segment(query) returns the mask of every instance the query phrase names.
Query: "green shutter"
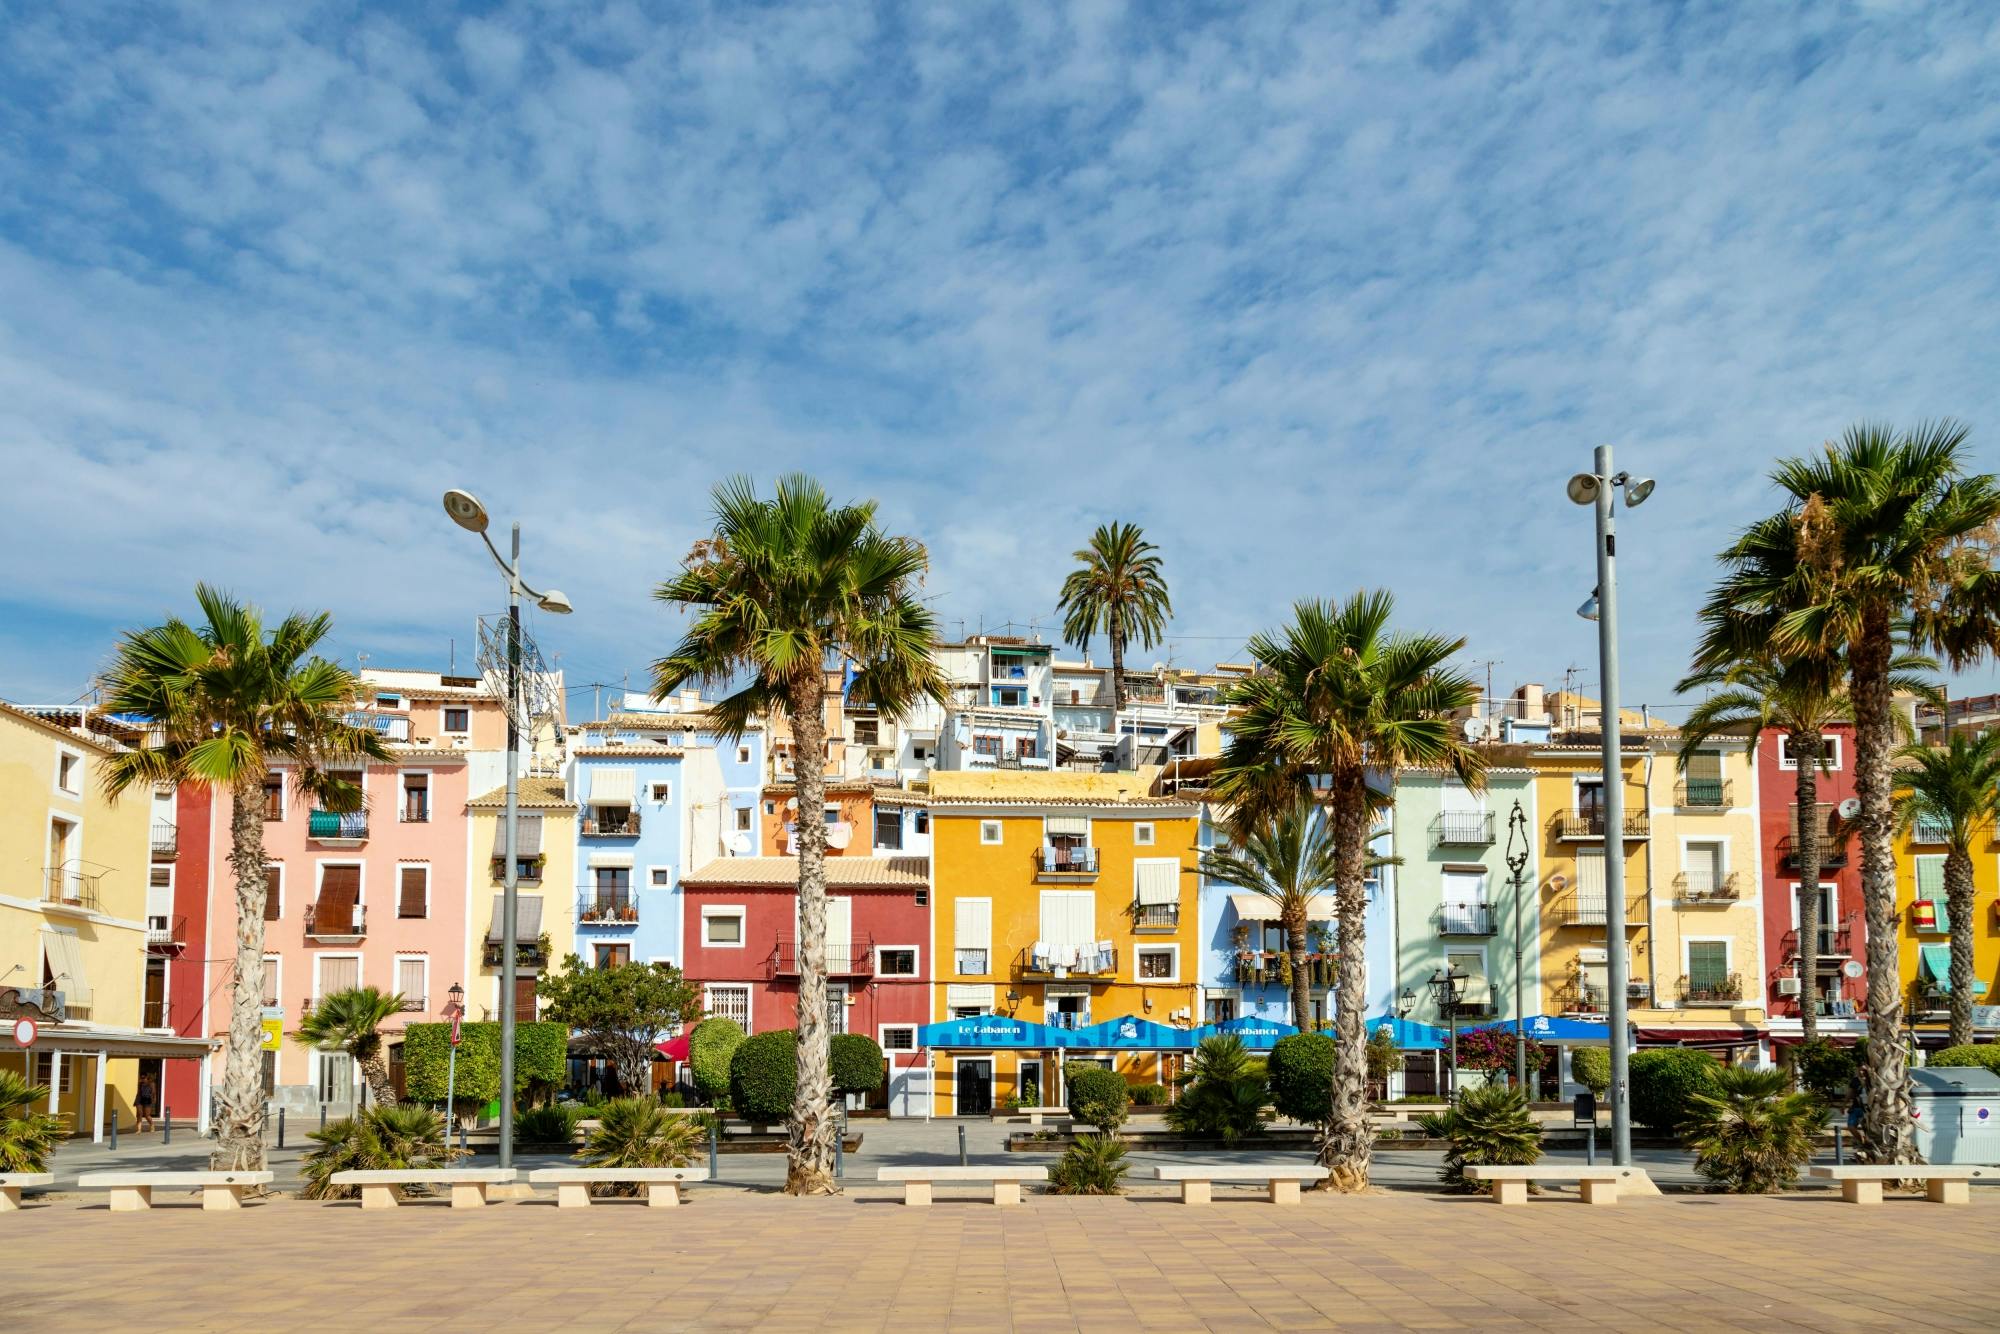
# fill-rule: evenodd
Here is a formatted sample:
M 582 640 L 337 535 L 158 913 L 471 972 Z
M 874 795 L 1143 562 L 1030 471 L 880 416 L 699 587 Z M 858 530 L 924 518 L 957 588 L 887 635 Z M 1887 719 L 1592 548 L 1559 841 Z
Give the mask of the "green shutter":
M 1695 990 L 1718 990 L 1726 983 L 1728 975 L 1728 944 L 1721 941 L 1692 941 L 1687 944 L 1689 986 Z
M 1946 934 L 1950 929 L 1946 904 L 1947 896 L 1944 887 L 1944 869 L 1946 858 L 1941 856 L 1923 856 L 1915 859 L 1916 877 L 1916 898 L 1929 900 L 1934 904 L 1936 924 L 1932 930 Z

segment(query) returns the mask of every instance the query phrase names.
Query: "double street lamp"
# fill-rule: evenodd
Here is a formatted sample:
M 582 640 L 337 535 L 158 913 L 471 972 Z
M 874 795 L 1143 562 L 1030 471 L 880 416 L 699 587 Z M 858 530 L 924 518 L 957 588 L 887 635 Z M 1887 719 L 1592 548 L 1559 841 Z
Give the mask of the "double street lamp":
M 504 559 L 486 534 L 489 520 L 485 507 L 469 492 L 453 488 L 443 495 L 443 507 L 450 518 L 461 527 L 478 535 L 508 580 L 509 612 L 507 639 L 507 740 L 505 760 L 504 869 L 500 1058 L 499 1167 L 513 1166 L 514 1087 L 517 961 L 518 839 L 518 802 L 522 644 L 520 626 L 520 599 L 526 593 L 543 611 L 567 615 L 573 608 L 561 591 L 536 592 L 522 580 L 520 572 L 521 525 L 512 524 L 510 557 Z
M 1447 1101 L 1456 1100 L 1457 1042 L 1457 1016 L 1459 1004 L 1469 975 L 1447 962 L 1445 966 L 1436 970 L 1427 982 L 1434 1002 L 1450 1027 L 1450 1056 Z

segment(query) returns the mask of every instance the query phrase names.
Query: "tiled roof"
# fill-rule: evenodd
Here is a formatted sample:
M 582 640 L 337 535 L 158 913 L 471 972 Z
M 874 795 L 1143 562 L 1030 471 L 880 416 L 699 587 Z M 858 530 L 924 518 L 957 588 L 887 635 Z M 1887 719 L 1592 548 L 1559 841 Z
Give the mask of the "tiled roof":
M 573 755 L 581 757 L 610 757 L 633 756 L 670 757 L 684 756 L 686 752 L 684 747 L 652 743 L 638 743 L 609 746 L 589 746 L 579 747 L 572 751 Z
M 1105 773 L 1004 771 L 938 771 L 931 773 L 931 806 L 1029 806 L 1172 807 L 1195 811 L 1195 803 L 1181 799 L 1149 796 L 1159 772 L 1155 765 L 1132 772 Z
M 0 712 L 11 716 L 71 743 L 90 747 L 104 754 L 115 754 L 121 747 L 115 738 L 71 725 L 65 720 L 70 711 L 51 711 L 59 716 L 46 716 L 36 711 L 0 701 Z
M 929 861 L 921 857 L 828 857 L 824 865 L 829 886 L 921 888 L 929 884 Z M 798 881 L 798 857 L 770 856 L 718 858 L 682 878 L 681 884 L 688 887 L 723 886 L 795 886 Z
M 524 777 L 518 780 L 517 805 L 522 809 L 575 809 L 575 803 L 568 799 L 564 781 L 558 778 Z M 505 809 L 505 790 L 504 785 L 466 803 L 469 809 Z

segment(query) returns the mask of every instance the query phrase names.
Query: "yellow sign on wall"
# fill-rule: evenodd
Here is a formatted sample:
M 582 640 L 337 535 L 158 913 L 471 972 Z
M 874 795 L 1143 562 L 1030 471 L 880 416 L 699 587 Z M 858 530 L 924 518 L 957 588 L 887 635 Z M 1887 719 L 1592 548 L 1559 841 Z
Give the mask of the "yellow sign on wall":
M 274 1052 L 281 1049 L 283 1036 L 283 1018 L 266 1017 L 261 1020 L 263 1035 L 261 1050 Z

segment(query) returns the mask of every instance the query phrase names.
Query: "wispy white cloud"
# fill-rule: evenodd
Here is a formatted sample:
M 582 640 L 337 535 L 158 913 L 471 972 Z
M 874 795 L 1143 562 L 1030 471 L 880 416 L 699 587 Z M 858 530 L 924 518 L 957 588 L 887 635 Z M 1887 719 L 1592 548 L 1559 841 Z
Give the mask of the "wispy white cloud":
M 74 694 L 121 626 L 158 615 L 207 577 L 274 604 L 332 607 L 346 649 L 432 660 L 494 596 L 492 578 L 435 506 L 443 486 L 470 482 L 527 525 L 534 567 L 583 609 L 547 635 L 583 676 L 636 671 L 675 627 L 646 597 L 703 524 L 706 488 L 721 474 L 807 468 L 931 543 L 940 608 L 950 622 L 1048 621 L 1066 554 L 1103 518 L 1137 519 L 1167 548 L 1183 663 L 1230 655 L 1296 597 L 1391 584 L 1410 624 L 1465 633 L 1502 680 L 1553 676 L 1593 655 L 1589 628 L 1570 614 L 1590 583 L 1588 538 L 1559 484 L 1603 440 L 1664 485 L 1625 525 L 1631 691 L 1664 700 L 1714 551 L 1769 499 L 1760 477 L 1774 454 L 1808 448 L 1858 416 L 1964 415 L 1993 458 L 2000 19 L 1983 6 L 1741 13 L 1725 7 L 1405 6 L 1366 21 L 1322 5 L 1167 18 L 1150 6 L 689 7 L 664 26 L 635 7 L 508 6 L 422 26 L 399 11 L 205 5 L 85 15 L 62 6 L 18 14 L 0 36 L 0 173 L 20 186 L 0 199 L 0 443 L 20 484 L 0 494 L 13 578 L 0 600 L 0 692 Z

